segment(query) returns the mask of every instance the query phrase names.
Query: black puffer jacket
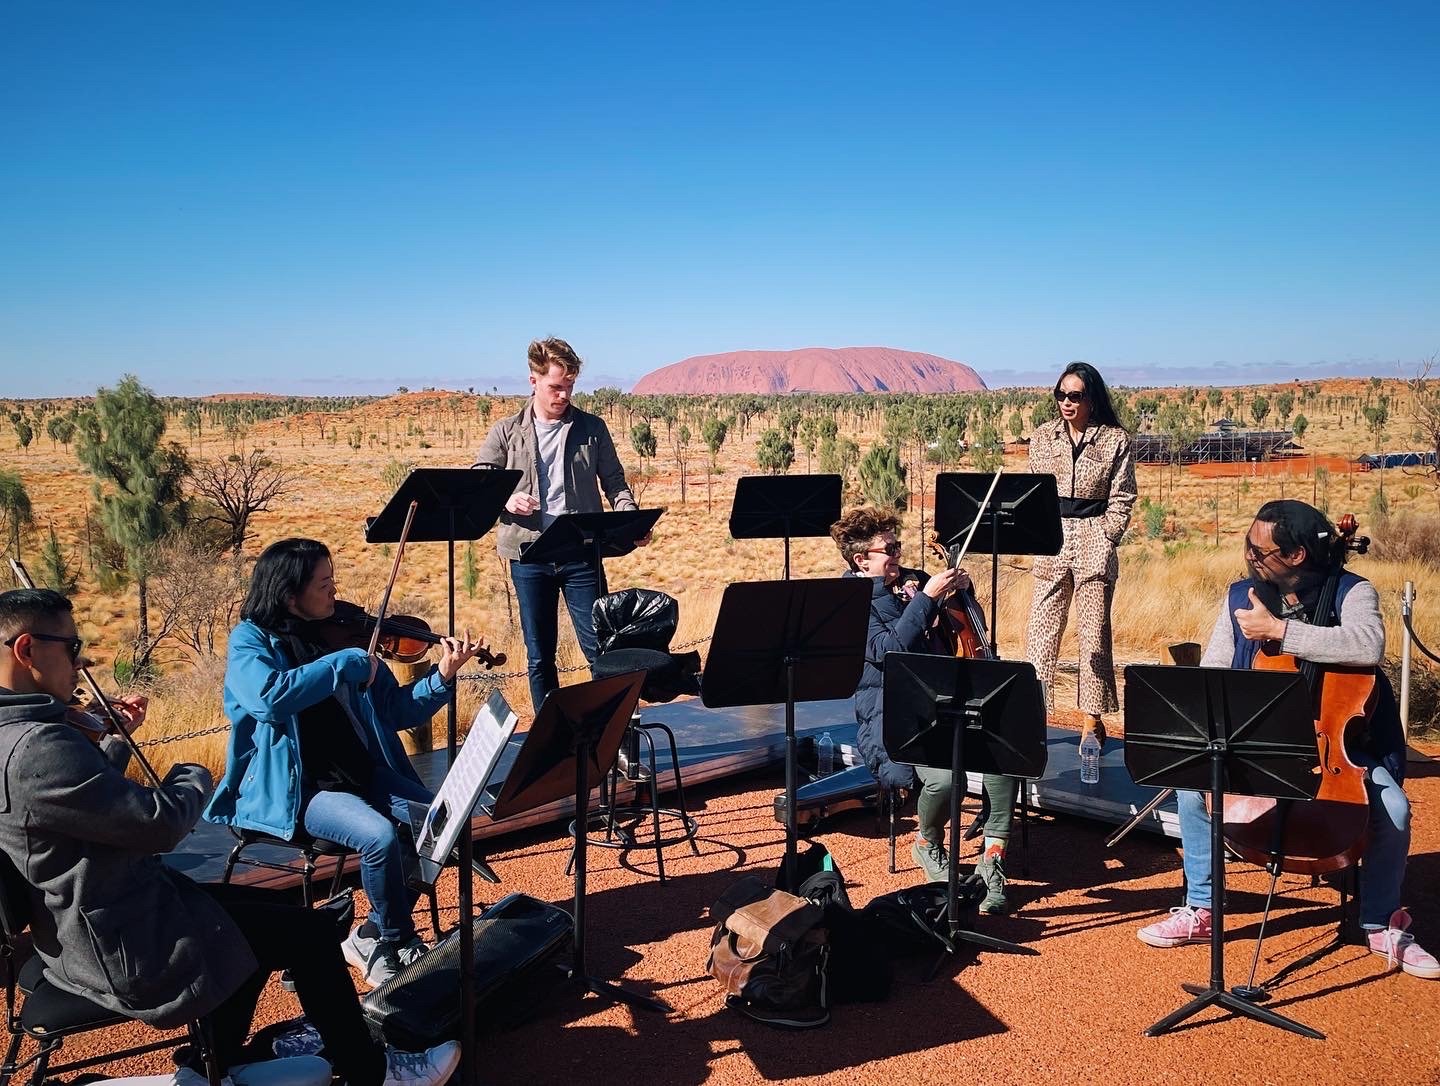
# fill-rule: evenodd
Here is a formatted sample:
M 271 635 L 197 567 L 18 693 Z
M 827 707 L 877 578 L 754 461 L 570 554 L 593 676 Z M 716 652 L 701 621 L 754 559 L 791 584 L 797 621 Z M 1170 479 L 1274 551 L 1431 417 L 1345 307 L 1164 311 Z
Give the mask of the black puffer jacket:
M 917 652 L 926 650 L 926 632 L 938 608 L 937 602 L 919 590 L 907 604 L 878 578 L 866 578 L 872 581 L 872 594 L 864 669 L 855 696 L 859 748 L 866 764 L 882 786 L 910 788 L 916 783 L 913 767 L 890 760 L 883 743 L 883 662 L 885 654 L 892 651 Z M 899 583 L 918 578 L 922 586 L 928 576 L 922 572 L 901 567 Z M 845 576 L 862 576 L 852 571 Z

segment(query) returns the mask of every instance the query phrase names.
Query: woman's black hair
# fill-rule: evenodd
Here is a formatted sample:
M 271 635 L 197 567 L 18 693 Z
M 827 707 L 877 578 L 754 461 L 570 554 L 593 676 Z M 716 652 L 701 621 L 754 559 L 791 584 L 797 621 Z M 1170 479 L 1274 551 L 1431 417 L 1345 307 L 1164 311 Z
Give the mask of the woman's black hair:
M 1056 382 L 1054 391 L 1057 395 L 1061 390 L 1061 383 L 1065 377 L 1073 375 L 1081 379 L 1091 404 L 1091 420 L 1097 424 L 1122 427 L 1115 411 L 1103 378 L 1095 367 L 1085 362 L 1072 362 L 1064 370 Z
M 239 616 L 269 630 L 282 630 L 292 617 L 286 598 L 299 596 L 311 579 L 320 561 L 332 558 L 328 548 L 316 540 L 304 538 L 287 538 L 272 544 L 263 551 L 255 564 L 248 592 Z
M 1271 524 L 1273 542 L 1283 555 L 1291 555 L 1303 547 L 1307 558 L 1299 569 L 1314 572 L 1327 572 L 1344 564 L 1349 550 L 1340 543 L 1337 529 L 1320 510 L 1302 501 L 1285 499 L 1267 502 L 1256 512 L 1255 521 Z

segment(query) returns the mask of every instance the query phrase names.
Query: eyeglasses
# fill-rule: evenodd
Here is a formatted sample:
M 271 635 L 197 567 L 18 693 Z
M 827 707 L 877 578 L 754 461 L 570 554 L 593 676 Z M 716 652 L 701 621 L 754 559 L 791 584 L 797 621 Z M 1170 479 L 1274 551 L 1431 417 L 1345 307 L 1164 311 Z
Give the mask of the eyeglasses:
M 1269 558 L 1281 552 L 1282 547 L 1276 547 L 1267 551 L 1262 551 L 1254 544 L 1247 539 L 1245 545 L 1245 552 L 1248 558 L 1257 563 L 1263 562 Z
M 890 557 L 899 557 L 902 548 L 900 543 L 897 541 L 886 544 L 882 549 L 870 549 L 864 552 L 867 554 L 884 554 Z
M 1078 404 L 1084 401 L 1087 397 L 1086 391 L 1075 391 L 1055 390 L 1054 397 L 1057 402 L 1067 402 Z
M 30 632 L 31 639 L 66 644 L 72 663 L 80 658 L 84 645 L 83 639 L 79 637 L 67 637 L 34 632 Z M 21 633 L 11 637 L 3 643 L 7 647 L 13 646 L 16 641 L 25 634 Z

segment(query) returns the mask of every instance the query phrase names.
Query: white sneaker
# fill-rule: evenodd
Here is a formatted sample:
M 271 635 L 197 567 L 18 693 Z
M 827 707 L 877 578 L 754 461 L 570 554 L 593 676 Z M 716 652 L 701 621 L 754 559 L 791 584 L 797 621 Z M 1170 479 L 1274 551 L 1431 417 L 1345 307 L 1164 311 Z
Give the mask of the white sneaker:
M 348 964 L 364 973 L 368 967 L 379 941 L 377 932 L 374 936 L 363 934 L 362 929 L 370 923 L 366 921 L 356 925 L 341 945 L 343 955 Z
M 386 1051 L 387 1065 L 384 1086 L 442 1086 L 452 1076 L 460 1061 L 460 1047 L 458 1041 L 449 1041 L 421 1053 L 407 1053 L 391 1048 Z
M 406 943 L 381 942 L 377 944 L 365 970 L 365 981 L 372 988 L 381 987 L 402 969 L 423 956 L 430 948 L 419 936 L 414 936 Z

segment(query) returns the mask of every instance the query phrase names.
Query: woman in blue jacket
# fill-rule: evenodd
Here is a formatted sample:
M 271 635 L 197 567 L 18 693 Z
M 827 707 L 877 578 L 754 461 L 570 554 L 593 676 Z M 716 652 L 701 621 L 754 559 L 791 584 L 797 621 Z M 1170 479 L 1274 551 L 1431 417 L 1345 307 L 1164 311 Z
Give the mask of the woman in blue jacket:
M 423 724 L 447 703 L 456 673 L 485 643 L 445 637 L 438 666 L 417 682 L 401 688 L 387 667 L 359 648 L 326 653 L 305 635 L 306 623 L 333 615 L 336 596 L 333 565 L 328 549 L 316 540 L 292 538 L 270 545 L 257 561 L 239 623 L 230 634 L 224 690 L 225 709 L 231 725 L 226 771 L 205 813 L 208 820 L 292 839 L 298 831 L 354 849 L 360 857 L 362 886 L 371 904 L 371 914 L 344 942 L 345 957 L 376 987 L 427 950 L 410 917 L 417 896 L 407 887 L 397 821 L 408 820 L 408 804 L 433 799 L 413 771 L 395 732 Z

